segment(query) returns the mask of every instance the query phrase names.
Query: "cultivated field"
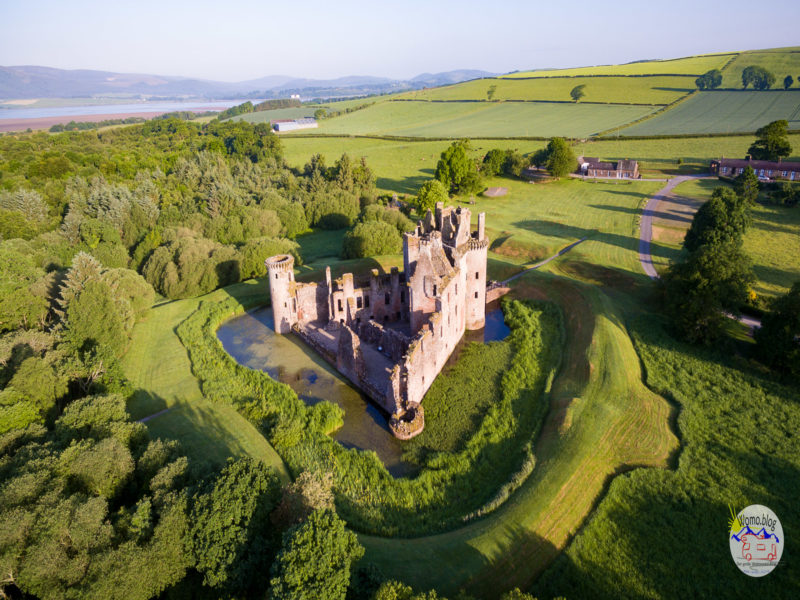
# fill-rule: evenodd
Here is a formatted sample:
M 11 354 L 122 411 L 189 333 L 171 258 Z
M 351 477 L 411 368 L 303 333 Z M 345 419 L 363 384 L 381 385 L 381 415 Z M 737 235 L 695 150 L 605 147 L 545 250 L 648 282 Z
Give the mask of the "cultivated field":
M 482 79 L 452 85 L 409 92 L 399 97 L 424 100 L 487 100 L 487 93 L 491 85 L 495 87 L 493 100 L 516 100 L 571 101 L 570 92 L 576 85 L 585 85 L 585 96 L 580 102 L 594 102 L 632 104 L 669 104 L 696 88 L 692 77 L 684 77 L 653 76 L 655 77 L 603 77 L 515 79 L 502 78 Z
M 723 80 L 722 87 L 729 88 L 742 88 L 741 75 L 744 68 L 751 65 L 761 66 L 772 72 L 776 77 L 774 88 L 783 89 L 783 80 L 786 75 L 791 75 L 796 80 L 800 74 L 800 47 L 776 49 L 761 51 L 744 52 L 738 55 L 723 72 Z M 794 85 L 795 89 L 798 85 L 795 81 Z
M 666 112 L 621 130 L 620 135 L 633 136 L 671 135 L 701 133 L 724 133 L 753 132 L 760 127 L 774 120 L 785 119 L 789 121 L 789 128 L 795 130 L 800 129 L 800 91 L 712 91 L 697 93 Z
M 513 73 L 503 76 L 508 78 L 581 76 L 600 75 L 650 75 L 673 74 L 700 75 L 714 68 L 721 69 L 736 53 L 697 56 L 668 60 L 643 61 L 619 65 L 594 66 L 564 69 L 538 70 Z
M 549 103 L 489 103 L 467 102 L 439 103 L 404 101 L 381 102 L 362 110 L 321 122 L 319 129 L 309 130 L 303 133 L 371 135 L 387 135 L 409 137 L 432 137 L 451 138 L 474 137 L 549 137 L 559 135 L 573 137 L 585 137 L 603 130 L 621 126 L 652 112 L 652 107 L 634 106 Z

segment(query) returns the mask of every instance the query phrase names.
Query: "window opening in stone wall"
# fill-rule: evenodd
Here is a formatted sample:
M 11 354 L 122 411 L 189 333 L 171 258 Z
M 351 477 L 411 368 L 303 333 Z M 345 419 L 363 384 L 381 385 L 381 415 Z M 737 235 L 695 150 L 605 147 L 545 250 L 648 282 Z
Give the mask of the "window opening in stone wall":
M 476 272 L 475 274 L 475 278 L 476 280 L 479 279 L 479 272 Z
M 437 286 L 435 283 L 433 286 L 433 296 L 437 296 Z
M 362 297 L 357 297 L 357 308 L 362 308 L 363 302 L 363 301 Z
M 400 294 L 400 299 L 401 303 L 404 303 L 405 301 L 405 295 L 404 291 L 401 291 Z
M 370 300 L 369 296 L 366 296 L 365 299 L 365 307 L 368 308 L 369 308 L 370 304 Z
M 477 299 L 479 296 L 479 292 L 476 291 L 474 294 L 474 297 Z
M 338 299 L 338 310 L 341 311 L 343 310 L 342 301 L 341 299 Z
M 390 293 L 386 293 L 385 296 L 385 304 L 388 305 L 390 304 Z

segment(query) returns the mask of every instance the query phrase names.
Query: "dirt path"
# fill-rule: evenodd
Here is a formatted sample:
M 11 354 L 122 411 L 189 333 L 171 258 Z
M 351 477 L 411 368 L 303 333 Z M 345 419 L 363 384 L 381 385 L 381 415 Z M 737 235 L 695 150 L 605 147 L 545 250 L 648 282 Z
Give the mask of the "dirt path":
M 170 411 L 172 407 L 169 407 L 147 416 L 138 420 L 137 422 L 141 423 L 145 423 L 150 420 L 158 417 Z
M 501 282 L 501 285 L 506 286 L 511 282 L 522 276 L 528 272 L 539 268 L 545 265 L 566 253 L 581 243 L 587 240 L 589 238 L 585 237 L 569 245 L 553 255 L 531 266 L 524 269 L 518 273 Z

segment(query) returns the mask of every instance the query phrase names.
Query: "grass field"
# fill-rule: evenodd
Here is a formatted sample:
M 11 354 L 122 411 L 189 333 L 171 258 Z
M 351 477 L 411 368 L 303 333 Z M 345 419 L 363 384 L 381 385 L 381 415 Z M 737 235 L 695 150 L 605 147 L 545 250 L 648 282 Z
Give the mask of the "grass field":
M 793 283 L 800 280 L 800 262 L 797 258 L 800 254 L 800 208 L 757 204 L 752 211 L 753 221 L 744 239 L 744 252 L 753 260 L 753 267 L 757 280 L 754 289 L 761 296 L 771 297 L 788 292 Z M 709 180 L 686 182 L 674 188 L 675 195 L 704 202 L 708 200 L 716 187 L 723 185 L 719 180 Z M 690 223 L 686 222 L 684 226 L 676 229 L 679 234 L 674 237 L 671 244 L 664 240 L 660 241 L 659 245 L 664 247 L 663 256 L 670 247 L 676 251 L 681 247 L 683 233 Z M 663 258 L 658 261 L 658 269 L 663 270 L 669 263 Z
M 800 281 L 800 264 L 796 257 L 800 255 L 800 212 L 797 208 L 757 204 L 752 211 L 753 221 L 744 239 L 744 251 L 751 258 L 757 281 L 753 289 L 760 296 L 772 297 L 786 293 L 795 281 Z M 654 262 L 659 271 L 666 269 L 669 263 L 667 257 L 670 251 L 678 252 L 682 246 L 683 235 L 690 224 L 691 215 L 684 222 L 666 224 L 657 218 L 654 222 L 654 248 L 659 247 L 658 253 L 654 253 Z M 689 199 L 695 202 L 694 208 L 709 199 L 714 189 L 723 184 L 716 179 L 685 182 L 674 189 L 674 196 L 680 199 Z M 660 204 L 658 213 L 666 211 Z
M 413 195 L 423 183 L 432 177 L 440 154 L 450 143 L 446 141 L 397 141 L 361 138 L 318 138 L 286 136 L 281 138 L 286 159 L 290 166 L 300 168 L 317 152 L 323 154 L 330 164 L 345 151 L 355 158 L 364 157 L 377 176 L 377 185 L 381 191 Z M 574 142 L 573 148 L 576 155 L 597 156 L 608 159 L 632 158 L 638 160 L 645 176 L 661 176 L 665 173 L 699 173 L 708 171 L 709 160 L 721 157 L 744 157 L 753 139 L 752 134 L 714 138 L 684 138 L 649 140 L 620 139 L 595 141 L 591 140 Z M 545 145 L 544 141 L 472 139 L 473 155 L 479 159 L 491 148 L 512 148 L 524 153 L 531 153 Z M 786 160 L 800 161 L 800 134 L 788 136 L 796 154 Z
M 724 71 L 722 87 L 729 88 L 742 88 L 741 74 L 744 68 L 751 65 L 764 67 L 776 76 L 776 83 L 773 87 L 783 90 L 783 80 L 786 75 L 791 75 L 795 80 L 800 74 L 800 47 L 745 52 L 739 54 Z M 797 82 L 793 85 L 797 88 Z
M 413 539 L 385 539 L 360 535 L 367 557 L 383 569 L 403 573 L 403 579 L 418 589 L 436 588 L 449 595 L 461 587 L 480 597 L 495 598 L 500 590 L 528 587 L 564 547 L 591 510 L 611 475 L 625 466 L 664 466 L 678 444 L 668 425 L 670 405 L 643 385 L 635 351 L 622 323 L 622 315 L 607 296 L 597 288 L 534 272 L 520 280 L 514 292 L 524 297 L 544 296 L 559 303 L 567 318 L 567 354 L 550 396 L 551 408 L 537 444 L 535 473 L 499 510 L 484 519 L 449 533 Z
M 715 68 L 722 68 L 735 53 L 696 56 L 669 60 L 644 61 L 618 65 L 592 66 L 566 69 L 536 70 L 513 73 L 503 76 L 507 78 L 580 76 L 593 75 L 650 75 L 673 74 L 699 75 Z
M 171 410 L 146 422 L 152 436 L 180 440 L 183 449 L 193 462 L 223 465 L 228 456 L 253 456 L 276 468 L 283 478 L 287 479 L 288 475 L 281 459 L 261 434 L 232 408 L 208 402 L 203 397 L 198 384 L 192 373 L 187 353 L 174 331 L 177 325 L 198 306 L 200 299 L 191 299 L 167 303 L 152 309 L 147 319 L 135 326 L 131 348 L 123 359 L 123 370 L 137 390 L 127 407 L 133 419 L 139 419 L 167 408 Z M 245 294 L 263 295 L 263 284 L 255 281 L 239 285 Z M 218 291 L 201 298 L 225 297 L 225 291 Z
M 474 80 L 453 85 L 409 92 L 399 97 L 426 100 L 487 100 L 487 90 L 495 85 L 494 100 L 520 100 L 571 101 L 570 92 L 576 85 L 585 85 L 583 102 L 601 102 L 629 104 L 633 103 L 648 104 L 669 104 L 696 88 L 693 79 L 686 77 L 660 77 L 589 77 L 577 79 L 566 78 L 510 79 L 499 78 Z
M 243 120 L 253 123 L 268 123 L 272 120 L 281 119 L 294 119 L 304 117 L 313 117 L 315 112 L 319 107 L 310 105 L 296 108 L 285 108 L 262 111 L 238 115 L 229 119 L 231 121 Z
M 636 106 L 547 103 L 438 103 L 403 101 L 378 103 L 365 109 L 321 122 L 319 129 L 303 132 L 328 134 L 381 135 L 457 138 L 466 137 L 548 137 L 559 135 L 574 137 L 585 137 L 597 132 L 626 124 L 651 112 L 653 108 Z
M 622 129 L 620 135 L 627 136 L 675 135 L 677 134 L 753 132 L 760 127 L 774 120 L 785 119 L 789 121 L 789 128 L 795 130 L 800 129 L 800 91 L 784 91 L 723 91 L 699 92 L 673 108 L 645 121 Z

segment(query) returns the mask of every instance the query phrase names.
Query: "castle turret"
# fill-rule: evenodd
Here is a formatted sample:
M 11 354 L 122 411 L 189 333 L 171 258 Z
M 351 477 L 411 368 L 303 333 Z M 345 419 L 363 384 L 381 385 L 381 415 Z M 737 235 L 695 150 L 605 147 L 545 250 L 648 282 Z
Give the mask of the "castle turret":
M 277 255 L 268 258 L 265 262 L 268 271 L 270 295 L 276 333 L 283 334 L 289 333 L 292 327 L 297 321 L 297 301 L 295 295 L 294 275 L 293 271 L 294 259 L 291 255 Z
M 466 328 L 470 330 L 482 329 L 485 325 L 486 283 L 486 272 L 488 244 L 488 240 L 485 236 L 485 213 L 479 213 L 478 218 L 478 227 L 474 237 L 470 238 L 467 243 L 466 260 L 466 296 L 465 300 Z

